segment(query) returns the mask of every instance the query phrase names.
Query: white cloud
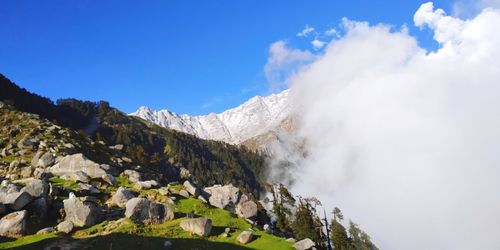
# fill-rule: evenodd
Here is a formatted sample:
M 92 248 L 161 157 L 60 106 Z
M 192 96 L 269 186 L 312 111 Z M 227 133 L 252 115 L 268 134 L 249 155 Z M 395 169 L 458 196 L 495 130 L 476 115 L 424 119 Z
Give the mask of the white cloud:
M 298 33 L 297 34 L 298 37 L 306 37 L 311 33 L 315 31 L 315 28 L 308 25 L 306 25 L 302 31 Z
M 333 28 L 326 30 L 324 33 L 325 35 L 330 36 L 337 36 L 339 35 L 338 31 L 334 28 Z
M 314 49 L 318 50 L 322 48 L 326 45 L 326 42 L 322 41 L 317 38 L 315 38 L 311 43 Z
M 286 42 L 282 40 L 272 43 L 269 49 L 269 57 L 267 62 L 264 68 L 266 78 L 270 85 L 272 90 L 278 90 L 285 86 L 287 78 L 299 71 L 302 67 L 306 65 L 310 62 L 314 60 L 315 56 L 308 51 L 304 51 L 296 49 L 292 49 L 288 48 Z
M 297 137 L 307 139 L 308 158 L 291 154 L 289 145 L 275 155 L 275 160 L 293 159 L 298 167 L 294 170 L 287 169 L 286 175 L 292 175 L 295 183 L 292 189 L 296 194 L 317 196 L 328 209 L 338 206 L 371 235 L 381 249 L 500 249 L 500 196 L 496 193 L 500 188 L 500 62 L 499 10 L 489 9 L 468 20 L 452 18 L 429 3 L 421 6 L 414 16 L 415 26 L 432 28 L 441 47 L 437 52 L 430 53 L 419 47 L 416 39 L 403 30 L 394 32 L 387 26 L 345 20 L 346 35 L 329 45 L 321 56 L 290 78 L 292 101 L 299 115 Z M 285 141 L 298 142 L 297 138 L 289 138 Z

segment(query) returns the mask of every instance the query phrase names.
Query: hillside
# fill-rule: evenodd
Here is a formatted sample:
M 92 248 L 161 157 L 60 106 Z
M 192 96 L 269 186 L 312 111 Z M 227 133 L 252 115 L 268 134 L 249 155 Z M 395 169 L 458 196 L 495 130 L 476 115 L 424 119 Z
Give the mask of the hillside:
M 251 152 L 243 147 L 238 147 L 221 142 L 202 140 L 194 136 L 169 129 L 164 128 L 138 118 L 129 116 L 109 106 L 107 102 L 102 101 L 97 103 L 72 99 L 58 100 L 56 104 L 49 100 L 20 88 L 0 74 L 0 101 L 10 105 L 20 111 L 37 114 L 42 118 L 53 122 L 58 125 L 87 136 L 90 140 L 108 147 L 118 146 L 128 159 L 120 163 L 121 165 L 142 166 L 152 175 L 161 175 L 170 180 L 177 179 L 182 168 L 187 169 L 195 182 L 205 186 L 223 183 L 232 183 L 257 197 L 263 189 L 262 183 L 265 177 L 264 160 L 261 155 Z M 107 160 L 96 154 L 87 154 L 88 158 L 102 161 Z

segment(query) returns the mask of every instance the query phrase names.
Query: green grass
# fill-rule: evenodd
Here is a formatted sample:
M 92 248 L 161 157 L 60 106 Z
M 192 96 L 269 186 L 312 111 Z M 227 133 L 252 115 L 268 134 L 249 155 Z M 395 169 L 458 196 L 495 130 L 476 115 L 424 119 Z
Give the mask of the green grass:
M 78 185 L 76 181 L 64 179 L 57 177 L 53 177 L 49 179 L 49 182 L 53 184 L 55 187 L 67 189 L 71 190 L 75 190 L 78 189 Z
M 196 198 L 181 199 L 174 207 L 178 219 L 157 225 L 139 225 L 126 218 L 115 221 L 106 221 L 88 228 L 78 230 L 65 239 L 80 244 L 79 247 L 89 247 L 93 249 L 122 249 L 127 250 L 163 248 L 163 244 L 167 239 L 173 243 L 173 249 L 190 249 L 194 248 L 203 249 L 271 249 L 275 250 L 288 249 L 293 249 L 292 244 L 283 239 L 254 228 L 254 240 L 245 246 L 236 242 L 236 238 L 243 230 L 248 230 L 253 227 L 243 219 L 238 218 L 229 212 L 221 209 L 211 207 Z M 187 217 L 182 217 L 187 213 L 193 213 L 198 216 L 212 219 L 212 234 L 208 237 L 198 237 L 182 230 L 178 224 Z M 20 249 L 34 249 L 32 244 L 38 242 L 37 246 L 41 246 L 39 242 L 49 243 L 57 236 L 53 234 L 22 237 L 13 242 L 0 243 L 0 249 L 22 246 Z M 231 236 L 226 238 L 222 236 L 226 227 L 231 227 Z
M 0 249 L 10 249 L 18 247 L 22 247 L 24 249 L 39 249 L 35 246 L 31 245 L 41 241 L 42 241 L 55 238 L 58 237 L 56 233 L 49 233 L 51 234 L 35 235 L 31 235 L 20 238 L 14 241 L 4 242 L 0 242 Z

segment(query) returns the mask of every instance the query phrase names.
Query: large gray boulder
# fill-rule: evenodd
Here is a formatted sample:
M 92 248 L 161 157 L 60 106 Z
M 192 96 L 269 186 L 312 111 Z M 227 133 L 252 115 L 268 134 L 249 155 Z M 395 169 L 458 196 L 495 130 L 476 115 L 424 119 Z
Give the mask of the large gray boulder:
M 251 231 L 243 231 L 238 235 L 236 239 L 239 243 L 244 244 L 246 244 L 252 241 L 253 237 L 253 232 Z
M 127 202 L 131 199 L 135 197 L 132 192 L 128 190 L 123 187 L 119 187 L 112 197 L 111 199 L 112 203 L 113 203 L 120 207 L 125 207 Z
M 103 218 L 103 214 L 100 208 L 90 199 L 84 199 L 84 202 L 78 198 L 72 193 L 70 193 L 70 198 L 63 201 L 64 205 L 64 209 L 66 214 L 66 220 L 70 221 L 76 226 L 83 227 L 87 226 L 91 226 L 101 222 Z
M 24 210 L 20 211 L 19 211 L 8 214 L 1 219 L 0 222 L 0 236 L 15 238 L 23 236 L 26 232 L 26 226 L 27 212 Z
M 252 219 L 256 217 L 258 212 L 258 208 L 257 204 L 253 201 L 248 199 L 247 195 L 242 195 L 236 207 L 236 213 L 237 215 L 246 219 Z
M 187 219 L 180 222 L 180 227 L 184 230 L 188 232 L 196 234 L 203 237 L 209 236 L 211 232 L 212 226 L 212 222 L 210 219 L 204 218 L 196 218 L 192 219 Z
M 10 192 L 5 195 L 0 194 L 4 197 L 0 197 L 2 203 L 6 205 L 11 209 L 16 211 L 19 210 L 23 209 L 27 204 L 33 200 L 33 198 L 28 192 L 22 191 L 18 191 L 20 192 Z
M 166 221 L 173 220 L 174 218 L 174 213 L 173 209 L 170 205 L 154 202 L 144 198 L 131 198 L 126 204 L 125 216 L 131 219 L 137 223 L 150 224 L 160 224 Z
M 91 178 L 96 179 L 100 178 L 107 173 L 100 165 L 86 158 L 83 154 L 79 153 L 80 154 L 75 154 L 66 156 L 59 160 L 59 162 L 53 166 L 49 168 L 51 173 L 57 176 L 67 176 L 73 179 L 76 172 L 81 171 Z
M 29 193 L 32 197 L 36 198 L 44 196 L 47 196 L 49 191 L 49 187 L 48 183 L 42 180 L 33 178 L 27 178 L 29 179 L 25 179 L 17 181 L 16 182 L 22 183 L 25 185 L 21 190 L 21 192 L 25 192 Z
M 294 246 L 296 250 L 306 250 L 313 249 L 315 246 L 315 244 L 311 239 L 307 238 L 305 239 L 304 239 L 295 243 Z
M 183 185 L 187 192 L 193 196 L 196 197 L 200 194 L 200 190 L 193 184 L 189 181 L 187 179 L 183 184 Z
M 223 186 L 218 185 L 211 187 L 205 188 L 204 191 L 209 197 L 209 201 L 210 205 L 223 209 L 234 210 L 236 204 L 237 204 L 240 197 L 240 193 L 239 189 L 235 187 L 231 184 Z

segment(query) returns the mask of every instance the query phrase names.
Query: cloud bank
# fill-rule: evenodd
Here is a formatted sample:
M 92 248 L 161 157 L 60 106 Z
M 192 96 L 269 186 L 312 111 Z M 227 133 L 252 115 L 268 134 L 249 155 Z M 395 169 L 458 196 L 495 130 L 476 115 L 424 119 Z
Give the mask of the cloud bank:
M 284 173 L 276 170 L 277 175 L 290 177 L 294 182 L 293 193 L 318 197 L 328 209 L 338 206 L 372 236 L 377 245 L 383 249 L 500 249 L 500 31 L 500 11 L 492 8 L 485 9 L 471 19 L 463 20 L 449 16 L 442 10 L 434 8 L 432 2 L 422 5 L 413 17 L 416 26 L 433 30 L 440 49 L 431 53 L 419 46 L 415 38 L 409 35 L 405 29 L 396 30 L 386 25 L 370 25 L 366 23 L 344 20 L 345 35 L 327 45 L 323 54 L 289 78 L 292 100 L 296 108 L 298 126 L 297 137 L 306 139 L 307 157 L 291 153 L 289 145 L 276 149 L 275 160 L 292 159 L 297 166 Z M 291 142 L 301 141 L 290 137 Z

